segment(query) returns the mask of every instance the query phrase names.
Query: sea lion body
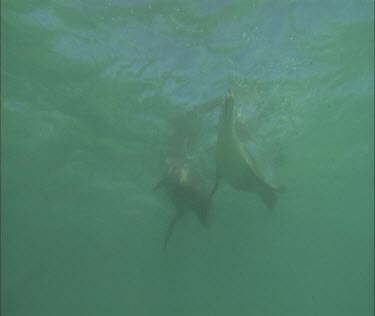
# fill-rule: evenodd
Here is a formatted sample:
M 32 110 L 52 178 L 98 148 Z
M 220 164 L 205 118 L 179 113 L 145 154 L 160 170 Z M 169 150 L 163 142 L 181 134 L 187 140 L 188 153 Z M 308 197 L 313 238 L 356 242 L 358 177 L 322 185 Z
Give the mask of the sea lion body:
M 168 195 L 175 207 L 178 213 L 182 215 L 191 211 L 196 215 L 204 227 L 208 227 L 208 216 L 211 205 L 211 201 L 209 191 L 204 188 L 201 182 L 188 164 L 184 162 L 179 161 L 174 163 L 169 169 L 167 175 L 156 187 L 164 187 Z
M 276 192 L 281 191 L 281 187 L 269 184 L 264 178 L 257 166 L 255 161 L 245 150 L 239 141 L 235 130 L 234 121 L 234 101 L 233 94 L 229 92 L 225 99 L 223 112 L 220 121 L 216 152 L 216 179 L 212 194 L 216 193 L 220 179 L 224 179 L 235 188 L 239 190 L 257 193 L 261 197 L 263 201 L 269 208 L 273 207 L 276 201 Z
M 207 180 L 203 173 L 194 166 L 188 158 L 193 153 L 199 130 L 196 125 L 199 115 L 204 114 L 221 105 L 220 98 L 215 98 L 195 107 L 186 113 L 178 117 L 174 121 L 173 135 L 170 141 L 170 149 L 168 159 L 170 166 L 164 178 L 157 184 L 155 188 L 163 188 L 176 209 L 176 213 L 169 224 L 164 241 L 164 248 L 166 248 L 168 242 L 174 230 L 176 224 L 186 213 L 193 212 L 203 226 L 208 229 L 211 214 L 212 204 L 211 186 L 207 186 Z
M 193 168 L 187 163 L 180 161 L 175 161 L 168 170 L 166 177 L 157 184 L 155 188 L 164 188 L 168 196 L 172 202 L 176 210 L 176 215 L 172 218 L 167 230 L 164 241 L 164 250 L 167 246 L 168 242 L 172 235 L 176 224 L 179 220 L 189 212 L 193 212 L 204 228 L 209 229 L 209 223 L 210 211 L 212 207 L 212 201 L 210 191 L 205 187 L 197 174 L 193 172 Z

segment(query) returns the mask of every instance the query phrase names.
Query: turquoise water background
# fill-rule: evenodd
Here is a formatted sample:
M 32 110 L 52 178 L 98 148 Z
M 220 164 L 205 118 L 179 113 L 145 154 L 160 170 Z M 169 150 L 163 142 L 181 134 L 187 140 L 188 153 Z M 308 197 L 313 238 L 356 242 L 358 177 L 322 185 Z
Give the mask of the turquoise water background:
M 369 0 L 289 1 L 219 1 L 72 0 L 30 1 L 2 0 L 1 6 L 1 315 L 56 316 L 65 315 L 288 316 L 373 315 L 374 241 L 374 137 L 374 2 Z M 280 196 L 274 211 L 267 209 L 256 195 L 237 191 L 223 182 L 215 195 L 212 225 L 207 232 L 192 215 L 179 222 L 166 251 L 161 250 L 167 226 L 175 211 L 165 194 L 151 189 L 162 178 L 175 143 L 171 140 L 181 114 L 223 96 L 229 87 L 235 92 L 238 134 L 245 147 L 255 156 L 267 178 L 287 186 L 288 192 Z M 208 182 L 214 182 L 215 146 L 220 109 L 215 108 L 196 116 L 193 126 L 195 146 L 189 157 L 201 167 Z

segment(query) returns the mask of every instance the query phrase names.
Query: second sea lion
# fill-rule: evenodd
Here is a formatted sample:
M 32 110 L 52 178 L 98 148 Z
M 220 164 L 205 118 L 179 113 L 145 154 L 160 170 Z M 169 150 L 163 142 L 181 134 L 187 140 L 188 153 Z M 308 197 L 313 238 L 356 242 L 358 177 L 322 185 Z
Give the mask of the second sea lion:
M 216 153 L 216 178 L 214 187 L 211 193 L 212 195 L 216 192 L 220 180 L 224 179 L 235 188 L 244 191 L 253 192 L 259 195 L 268 208 L 273 208 L 277 199 L 277 192 L 285 192 L 285 187 L 269 184 L 264 178 L 257 166 L 255 161 L 251 155 L 245 151 L 237 136 L 234 124 L 234 98 L 233 93 L 229 90 L 226 96 L 223 110 L 219 126 Z
M 209 190 L 205 189 L 200 182 L 197 174 L 194 174 L 192 169 L 189 164 L 183 161 L 175 161 L 168 170 L 166 177 L 159 182 L 154 189 L 160 188 L 164 188 L 175 207 L 177 212 L 169 224 L 164 241 L 164 250 L 174 230 L 176 224 L 187 212 L 193 212 L 205 228 L 209 228 L 209 216 L 212 205 L 211 200 L 211 196 Z

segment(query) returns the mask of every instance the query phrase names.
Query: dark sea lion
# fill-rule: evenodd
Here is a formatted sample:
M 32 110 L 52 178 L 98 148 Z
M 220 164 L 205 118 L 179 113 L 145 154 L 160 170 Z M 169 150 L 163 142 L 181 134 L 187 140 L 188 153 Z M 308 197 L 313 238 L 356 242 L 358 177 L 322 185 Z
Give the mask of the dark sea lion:
M 234 98 L 233 93 L 229 90 L 226 96 L 223 110 L 219 126 L 216 153 L 216 178 L 214 187 L 211 193 L 213 195 L 217 190 L 220 180 L 223 178 L 235 188 L 244 191 L 253 192 L 259 195 L 268 208 L 273 208 L 277 199 L 277 192 L 285 192 L 285 187 L 269 184 L 264 178 L 257 166 L 255 161 L 244 149 L 237 136 L 234 124 Z
M 180 116 L 174 120 L 174 127 L 171 139 L 169 140 L 170 146 L 168 157 L 169 167 L 165 177 L 155 186 L 155 189 L 164 188 L 169 198 L 172 202 L 177 212 L 171 220 L 166 233 L 164 241 L 164 249 L 165 249 L 178 221 L 187 213 L 193 212 L 204 227 L 208 229 L 209 223 L 209 219 L 212 207 L 210 188 L 207 184 L 207 179 L 192 162 L 188 157 L 194 155 L 194 148 L 198 137 L 197 132 L 197 127 L 198 115 L 206 113 L 218 105 L 218 99 L 214 99 L 196 107 Z
M 209 228 L 209 216 L 212 205 L 211 200 L 211 196 L 210 191 L 203 187 L 199 180 L 199 176 L 193 173 L 193 169 L 186 162 L 180 161 L 175 161 L 168 170 L 166 177 L 159 182 L 155 187 L 155 189 L 164 188 L 166 192 L 176 209 L 177 213 L 172 219 L 168 227 L 164 241 L 164 250 L 174 230 L 176 224 L 187 212 L 193 212 L 205 228 Z

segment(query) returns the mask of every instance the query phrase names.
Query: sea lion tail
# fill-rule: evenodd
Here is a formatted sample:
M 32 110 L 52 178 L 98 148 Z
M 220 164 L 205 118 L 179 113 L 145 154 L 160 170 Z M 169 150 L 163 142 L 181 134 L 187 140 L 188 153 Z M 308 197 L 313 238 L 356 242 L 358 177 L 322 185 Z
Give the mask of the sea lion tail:
M 217 190 L 219 185 L 220 179 L 220 175 L 217 173 L 216 173 L 214 185 L 210 193 L 209 199 L 210 198 L 211 200 L 213 196 Z
M 212 205 L 209 196 L 209 200 L 207 201 L 207 205 L 202 209 L 196 211 L 195 213 L 200 222 L 205 229 L 209 229 L 210 227 L 210 220 L 212 215 L 211 213 L 212 209 Z
M 167 247 L 168 242 L 170 239 L 172 235 L 176 224 L 178 220 L 182 217 L 183 213 L 181 212 L 179 213 L 178 213 L 174 216 L 169 225 L 166 233 L 163 246 L 163 250 L 165 251 Z
M 277 200 L 277 194 L 279 193 L 283 193 L 287 192 L 287 188 L 285 185 L 281 185 L 279 186 L 272 186 L 259 191 L 262 201 L 264 202 L 269 209 L 273 209 L 276 204 Z
M 271 184 L 270 186 L 269 184 L 269 187 L 273 192 L 278 193 L 286 193 L 287 191 L 287 187 L 284 185 L 275 185 Z
M 280 185 L 276 188 L 276 192 L 279 193 L 283 194 L 287 192 L 288 190 L 286 185 Z
M 277 199 L 276 191 L 274 190 L 262 190 L 260 193 L 261 198 L 262 200 L 266 205 L 269 209 L 274 209 Z

